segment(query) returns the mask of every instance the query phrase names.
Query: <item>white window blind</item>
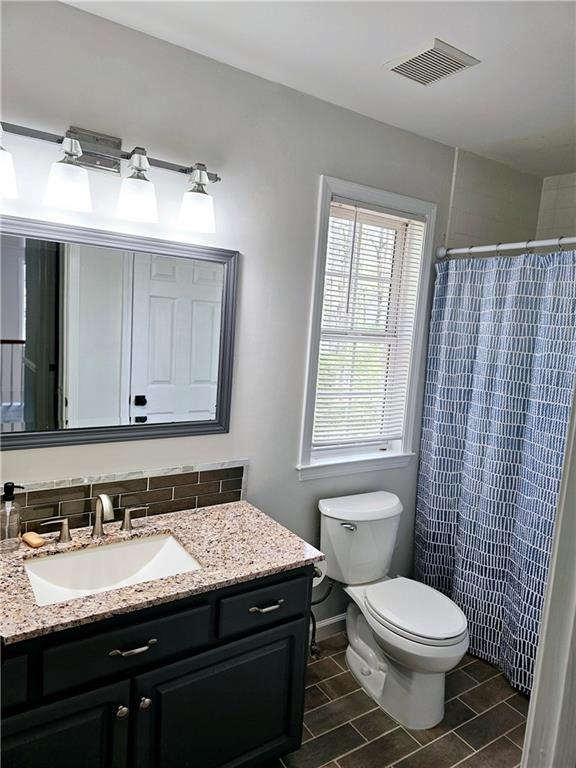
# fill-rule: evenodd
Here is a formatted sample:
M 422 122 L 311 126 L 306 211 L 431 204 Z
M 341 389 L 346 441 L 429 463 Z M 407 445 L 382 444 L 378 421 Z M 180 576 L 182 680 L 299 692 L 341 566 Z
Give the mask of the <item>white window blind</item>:
M 312 443 L 313 450 L 344 448 L 359 446 L 385 447 L 389 441 L 402 440 L 403 432 L 419 278 L 424 238 L 425 222 L 414 218 L 367 208 L 348 201 L 333 199 L 330 208 Z

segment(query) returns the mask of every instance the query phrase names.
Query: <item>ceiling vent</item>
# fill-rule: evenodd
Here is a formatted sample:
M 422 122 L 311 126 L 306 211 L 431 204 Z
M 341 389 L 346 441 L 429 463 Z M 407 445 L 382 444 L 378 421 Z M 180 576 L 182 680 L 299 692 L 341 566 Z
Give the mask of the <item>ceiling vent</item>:
M 450 45 L 439 39 L 434 39 L 432 46 L 426 45 L 410 56 L 397 59 L 383 64 L 385 68 L 423 85 L 429 85 L 462 70 L 479 63 L 479 60 Z

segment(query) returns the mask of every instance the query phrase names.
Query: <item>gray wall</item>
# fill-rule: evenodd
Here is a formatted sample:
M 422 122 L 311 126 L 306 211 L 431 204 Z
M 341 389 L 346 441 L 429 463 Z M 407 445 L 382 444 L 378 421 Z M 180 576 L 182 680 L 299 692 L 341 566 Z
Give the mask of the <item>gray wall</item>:
M 454 149 L 340 108 L 66 6 L 50 3 L 3 3 L 3 119 L 61 133 L 72 123 L 123 137 L 126 148 L 143 143 L 151 154 L 178 162 L 203 160 L 224 178 L 215 190 L 218 235 L 196 241 L 240 250 L 242 257 L 231 430 L 228 435 L 3 453 L 3 476 L 19 482 L 241 457 L 249 458 L 248 499 L 309 541 L 318 543 L 318 498 L 384 488 L 398 493 L 405 507 L 393 571 L 407 574 L 411 567 L 416 462 L 407 468 L 300 482 L 296 470 L 303 395 L 313 267 L 318 184 L 321 173 L 438 203 L 437 245 L 444 241 L 453 167 Z M 9 210 L 14 213 L 41 216 L 37 175 L 48 170 L 45 153 L 41 163 L 30 164 L 31 152 L 46 153 L 46 146 L 29 142 L 15 146 L 30 177 L 23 186 L 23 199 Z M 157 179 L 175 205 L 182 190 L 173 173 Z M 171 210 L 163 208 L 156 235 L 173 237 Z M 103 226 L 111 208 L 105 198 L 90 220 L 93 226 Z M 338 611 L 337 596 L 325 611 Z

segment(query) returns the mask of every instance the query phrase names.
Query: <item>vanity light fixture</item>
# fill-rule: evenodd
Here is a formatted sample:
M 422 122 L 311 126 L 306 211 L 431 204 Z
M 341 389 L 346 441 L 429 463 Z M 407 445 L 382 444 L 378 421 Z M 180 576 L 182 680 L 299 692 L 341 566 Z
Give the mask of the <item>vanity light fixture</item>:
M 210 180 L 205 165 L 197 162 L 190 175 L 190 181 L 192 188 L 185 192 L 182 199 L 179 222 L 181 228 L 203 233 L 215 233 L 214 205 L 212 196 L 206 192 L 206 186 Z
M 78 161 L 82 154 L 80 143 L 75 139 L 65 137 L 62 142 L 64 157 L 60 160 L 53 163 L 50 172 L 44 200 L 45 204 L 51 207 L 80 212 L 92 212 L 92 207 L 89 178 L 86 169 L 81 166 Z
M 2 145 L 2 130 L 0 127 L 0 198 L 7 199 L 14 199 L 18 197 L 18 192 L 15 172 L 12 154 Z
M 121 218 L 137 221 L 154 223 L 158 221 L 156 196 L 154 184 L 147 178 L 146 173 L 150 170 L 150 165 L 144 149 L 136 147 L 131 154 L 129 166 L 131 170 L 130 176 L 123 178 L 117 206 L 117 215 Z
M 190 177 L 191 188 L 183 195 L 179 221 L 181 227 L 189 230 L 208 233 L 215 231 L 213 198 L 206 191 L 207 184 L 222 180 L 218 174 L 208 171 L 204 164 L 184 165 L 149 157 L 144 149 L 137 147 L 131 152 L 122 151 L 122 140 L 118 138 L 87 129 L 70 127 L 64 136 L 54 134 L 28 127 L 4 122 L 2 126 L 5 132 L 62 145 L 66 156 L 52 166 L 45 200 L 47 204 L 75 211 L 92 211 L 87 170 L 97 170 L 110 173 L 119 174 L 121 160 L 130 160 L 131 174 L 122 180 L 116 215 L 124 218 L 144 222 L 158 222 L 155 186 L 145 175 L 151 167 L 183 174 Z M 15 177 L 10 154 L 3 149 L 0 153 L 0 193 L 5 187 L 15 193 Z M 12 166 L 12 186 L 3 180 L 10 178 L 3 171 Z

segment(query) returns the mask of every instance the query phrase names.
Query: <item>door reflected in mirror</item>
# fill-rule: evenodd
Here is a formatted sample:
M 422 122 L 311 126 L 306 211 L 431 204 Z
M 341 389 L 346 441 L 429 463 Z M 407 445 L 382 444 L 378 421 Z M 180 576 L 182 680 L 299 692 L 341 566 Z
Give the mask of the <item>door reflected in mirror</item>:
M 209 422 L 217 419 L 225 266 L 217 261 L 2 235 L 0 268 L 2 284 L 0 378 L 2 401 L 2 433 L 37 432 L 94 427 L 190 422 Z

